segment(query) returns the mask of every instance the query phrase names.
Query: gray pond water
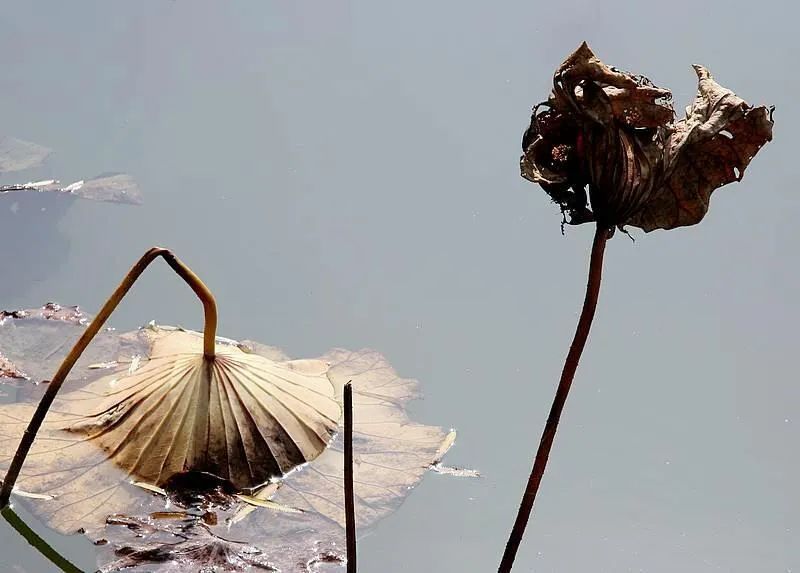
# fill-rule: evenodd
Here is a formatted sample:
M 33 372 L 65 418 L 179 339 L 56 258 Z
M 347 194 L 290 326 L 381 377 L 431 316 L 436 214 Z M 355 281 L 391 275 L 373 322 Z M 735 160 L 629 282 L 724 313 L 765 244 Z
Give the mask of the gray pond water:
M 170 247 L 199 273 L 218 296 L 221 334 L 280 346 L 293 356 L 317 356 L 332 346 L 379 349 L 402 375 L 420 379 L 426 398 L 411 406 L 414 419 L 460 431 L 448 462 L 482 470 L 479 481 L 429 474 L 401 508 L 360 543 L 361 571 L 494 571 L 516 511 L 582 299 L 591 228 L 559 229 L 560 215 L 541 190 L 518 177 L 519 142 L 533 104 L 546 98 L 554 68 L 585 38 L 601 58 L 673 89 L 678 110 L 695 94 L 694 62 L 706 64 L 720 82 L 751 102 L 776 104 L 776 139 L 755 159 L 742 183 L 718 191 L 706 221 L 691 229 L 616 237 L 609 245 L 600 307 L 517 566 L 519 572 L 800 572 L 799 459 L 800 393 L 796 369 L 799 195 L 793 133 L 798 130 L 795 19 L 782 2 L 714 2 L 635 5 L 619 1 L 542 3 L 420 2 L 163 2 L 4 2 L 0 22 L 0 132 L 57 150 L 47 163 L 24 178 L 75 180 L 110 170 L 131 173 L 142 187 L 142 207 L 74 201 L 55 220 L 0 247 L 14 255 L 0 280 L 0 308 L 36 307 L 49 299 L 95 311 L 133 261 L 152 244 Z M 164 265 L 155 265 L 112 319 L 120 330 L 151 320 L 200 327 L 199 307 Z M 50 566 L 4 523 L 0 528 L 0 570 L 50 571 Z M 88 571 L 95 565 L 88 541 L 49 534 L 45 537 Z M 0 196 L 0 225 L 15 216 Z

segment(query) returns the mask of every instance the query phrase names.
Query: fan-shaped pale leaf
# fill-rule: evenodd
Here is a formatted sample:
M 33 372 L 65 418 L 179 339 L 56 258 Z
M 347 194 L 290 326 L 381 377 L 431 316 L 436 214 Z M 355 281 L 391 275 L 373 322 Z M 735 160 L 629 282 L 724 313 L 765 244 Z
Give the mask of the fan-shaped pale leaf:
M 276 503 L 275 508 L 261 507 L 226 493 L 228 501 L 205 510 L 217 514 L 208 520 L 179 518 L 182 501 L 173 495 L 169 502 L 156 488 L 136 487 L 127 469 L 96 445 L 90 419 L 100 422 L 112 396 L 97 389 L 114 387 L 114 403 L 141 404 L 131 397 L 133 379 L 144 388 L 147 376 L 167 361 L 176 365 L 184 352 L 183 339 L 197 345 L 194 333 L 174 332 L 168 335 L 161 328 L 121 336 L 125 339 L 164 341 L 154 345 L 150 356 L 131 377 L 124 377 L 131 359 L 122 353 L 94 357 L 93 363 L 117 359 L 121 365 L 119 376 L 109 376 L 66 394 L 51 411 L 24 467 L 18 487 L 31 493 L 55 496 L 51 501 L 16 497 L 50 526 L 71 533 L 82 527 L 92 539 L 106 539 L 109 543 L 101 548 L 102 571 L 137 571 L 162 572 L 206 569 L 224 571 L 262 571 L 272 567 L 283 572 L 334 571 L 341 567 L 344 546 L 343 465 L 340 437 L 316 458 L 248 496 Z M 277 349 L 254 343 L 220 345 L 219 355 L 228 359 L 260 358 L 272 365 L 285 365 L 284 377 L 303 376 L 318 377 L 322 364 L 329 364 L 325 378 L 331 386 L 331 396 L 338 397 L 345 382 L 352 380 L 354 392 L 354 428 L 356 512 L 361 533 L 395 510 L 442 452 L 446 434 L 440 428 L 415 424 L 404 414 L 405 402 L 417 396 L 417 382 L 400 378 L 380 354 L 373 351 L 334 350 L 317 361 L 290 361 Z M 0 406 L 0 465 L 6 465 L 33 408 L 27 404 Z M 135 468 L 148 466 L 146 459 L 161 446 L 145 446 L 141 459 L 123 447 L 119 450 L 128 467 L 136 459 Z M 75 411 L 86 413 L 82 403 L 98 407 L 79 426 Z M 108 434 L 124 426 L 124 415 Z M 77 376 L 99 371 L 82 369 Z M 303 512 L 282 511 L 284 507 Z M 166 389 L 156 396 L 168 396 Z
M 338 423 L 340 411 L 332 383 L 327 378 L 328 365 L 320 361 L 276 362 L 255 354 L 248 354 L 231 345 L 218 344 L 216 358 L 208 361 L 202 354 L 202 339 L 193 333 L 160 331 L 155 333 L 150 358 L 134 373 L 112 374 L 62 398 L 56 407 L 64 432 L 81 436 L 105 452 L 112 461 L 137 481 L 163 486 L 174 474 L 187 471 L 207 472 L 230 481 L 238 490 L 254 488 L 318 456 L 325 448 Z

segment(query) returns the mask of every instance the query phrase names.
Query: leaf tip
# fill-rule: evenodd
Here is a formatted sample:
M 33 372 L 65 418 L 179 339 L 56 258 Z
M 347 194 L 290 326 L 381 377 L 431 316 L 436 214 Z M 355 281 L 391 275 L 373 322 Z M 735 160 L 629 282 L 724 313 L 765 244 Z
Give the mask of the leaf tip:
M 708 69 L 704 66 L 700 64 L 693 64 L 692 66 L 698 78 L 698 80 L 713 79 L 713 77 Z

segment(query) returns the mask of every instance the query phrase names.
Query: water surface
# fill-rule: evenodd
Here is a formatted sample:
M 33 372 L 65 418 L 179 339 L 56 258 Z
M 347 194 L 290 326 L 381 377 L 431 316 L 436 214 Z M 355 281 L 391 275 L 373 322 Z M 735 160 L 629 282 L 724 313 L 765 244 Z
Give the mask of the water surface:
M 674 90 L 679 110 L 696 89 L 690 64 L 700 62 L 750 103 L 776 103 L 776 138 L 752 164 L 743 183 L 718 191 L 706 222 L 689 229 L 612 240 L 599 310 L 519 561 L 519 571 L 779 572 L 800 571 L 798 504 L 800 393 L 796 372 L 798 178 L 791 134 L 798 130 L 793 17 L 783 3 L 708 2 L 642 6 L 619 2 L 503 3 L 455 2 L 163 2 L 6 2 L 0 24 L 0 123 L 3 132 L 56 150 L 44 167 L 20 178 L 70 181 L 106 171 L 127 171 L 138 179 L 146 202 L 142 207 L 75 202 L 57 219 L 1 248 L 17 255 L 0 282 L 0 307 L 30 307 L 52 300 L 96 310 L 131 263 L 152 244 L 170 247 L 199 273 L 218 296 L 222 335 L 274 344 L 299 357 L 319 355 L 332 346 L 377 348 L 402 374 L 420 379 L 427 398 L 412 406 L 415 420 L 459 429 L 459 440 L 448 461 L 481 469 L 481 481 L 429 475 L 397 512 L 360 543 L 360 566 L 365 571 L 494 571 L 514 516 L 582 299 L 591 229 L 577 227 L 560 236 L 558 209 L 518 175 L 519 142 L 533 104 L 546 98 L 553 69 L 585 38 L 606 62 L 641 73 Z M 120 330 L 151 320 L 200 327 L 200 307 L 166 267 L 157 266 L 137 286 L 112 320 Z M 0 569 L 49 570 L 8 527 L 0 527 Z M 89 571 L 94 566 L 87 541 L 47 537 Z

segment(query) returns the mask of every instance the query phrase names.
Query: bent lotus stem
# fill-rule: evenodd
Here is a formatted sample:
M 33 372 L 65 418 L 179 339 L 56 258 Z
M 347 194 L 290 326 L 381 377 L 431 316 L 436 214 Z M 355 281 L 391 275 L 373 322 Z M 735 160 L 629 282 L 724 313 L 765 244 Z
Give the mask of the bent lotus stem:
M 344 387 L 344 472 L 346 527 L 347 573 L 356 573 L 357 567 L 356 534 L 354 493 L 353 459 L 353 408 L 352 385 L 349 381 Z
M 574 337 L 567 355 L 555 396 L 536 454 L 534 463 L 521 504 L 498 571 L 500 573 L 510 573 L 525 531 L 546 466 L 560 418 L 583 350 L 587 341 L 598 300 L 601 281 L 603 258 L 605 248 L 611 229 L 598 223 L 595 234 L 591 254 L 585 299 Z
M 61 386 L 79 358 L 125 296 L 147 267 L 158 257 L 162 257 L 167 263 L 191 288 L 203 304 L 205 317 L 204 332 L 204 357 L 211 362 L 215 356 L 215 342 L 217 322 L 216 302 L 211 292 L 190 268 L 183 263 L 168 249 L 153 247 L 146 252 L 130 270 L 64 359 L 56 372 L 27 427 L 4 479 L 0 493 L 0 510 L 8 505 L 13 488 L 39 429 Z
M 80 569 L 62 555 L 42 538 L 25 523 L 20 516 L 15 513 L 11 508 L 7 506 L 0 511 L 4 519 L 38 551 L 53 564 L 65 573 L 85 573 Z

